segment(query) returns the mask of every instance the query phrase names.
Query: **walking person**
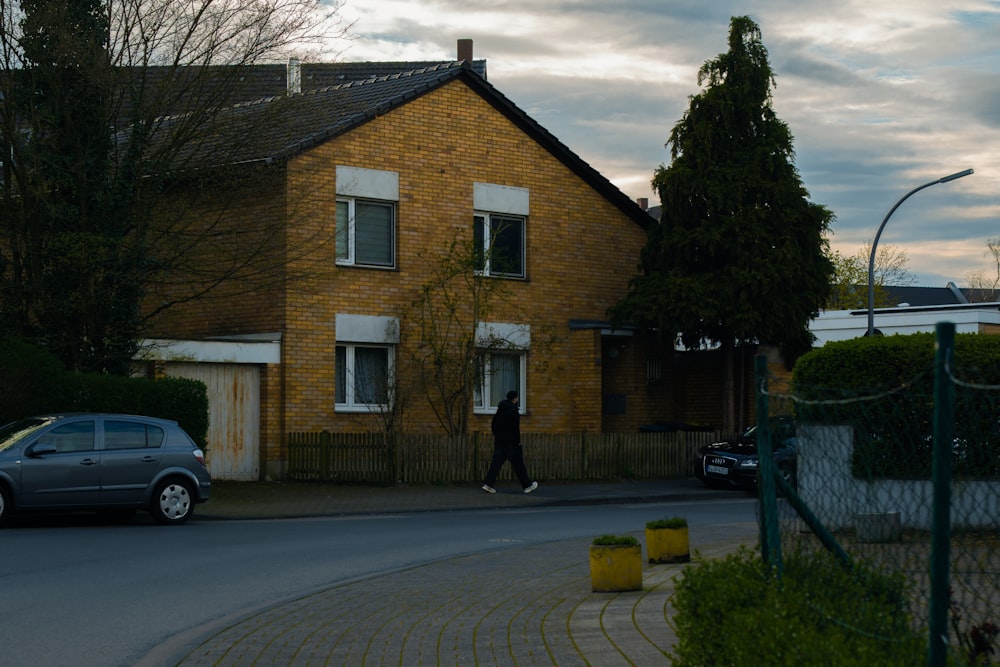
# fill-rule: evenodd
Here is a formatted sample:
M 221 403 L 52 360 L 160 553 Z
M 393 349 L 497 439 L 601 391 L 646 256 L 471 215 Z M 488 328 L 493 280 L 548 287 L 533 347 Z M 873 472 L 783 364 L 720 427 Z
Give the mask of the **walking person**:
M 538 482 L 530 479 L 524 462 L 520 428 L 519 396 L 517 392 L 512 390 L 507 393 L 506 398 L 499 403 L 491 424 L 494 440 L 494 454 L 482 488 L 487 493 L 496 493 L 494 485 L 504 463 L 509 460 L 513 470 L 525 493 L 530 493 L 538 488 Z

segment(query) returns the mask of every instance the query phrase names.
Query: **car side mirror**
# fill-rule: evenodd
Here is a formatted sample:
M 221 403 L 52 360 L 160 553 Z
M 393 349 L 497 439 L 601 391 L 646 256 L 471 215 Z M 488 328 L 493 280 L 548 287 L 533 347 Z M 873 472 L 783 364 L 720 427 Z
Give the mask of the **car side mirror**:
M 41 442 L 30 445 L 26 452 L 26 456 L 34 458 L 57 453 L 57 447 L 51 443 L 44 443 Z

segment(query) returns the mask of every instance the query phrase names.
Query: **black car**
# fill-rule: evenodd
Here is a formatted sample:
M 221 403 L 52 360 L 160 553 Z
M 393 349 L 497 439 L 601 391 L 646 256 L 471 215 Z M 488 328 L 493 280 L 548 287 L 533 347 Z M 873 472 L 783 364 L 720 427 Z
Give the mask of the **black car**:
M 727 486 L 751 490 L 756 489 L 758 478 L 758 463 L 756 433 L 758 427 L 754 425 L 734 440 L 714 443 L 699 449 L 695 461 L 695 475 L 707 485 L 719 487 Z M 789 417 L 774 417 L 770 423 L 774 463 L 784 478 L 793 488 L 796 483 L 796 443 L 794 422 Z

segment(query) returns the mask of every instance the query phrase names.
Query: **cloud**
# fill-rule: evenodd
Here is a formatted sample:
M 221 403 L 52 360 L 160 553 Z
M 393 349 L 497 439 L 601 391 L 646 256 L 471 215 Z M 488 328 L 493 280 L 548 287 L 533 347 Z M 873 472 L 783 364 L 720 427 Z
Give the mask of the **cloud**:
M 986 238 L 999 235 L 1000 204 L 995 195 L 1000 174 L 1000 50 L 1000 4 L 986 0 L 911 0 L 822 2 L 818 0 L 719 0 L 624 0 L 613 5 L 595 0 L 500 0 L 486 4 L 460 0 L 348 0 L 343 12 L 356 19 L 354 39 L 343 57 L 349 60 L 433 60 L 454 58 L 457 38 L 473 38 L 476 58 L 487 59 L 489 82 L 630 196 L 655 199 L 649 185 L 654 168 L 670 159 L 665 145 L 671 129 L 687 108 L 689 96 L 700 91 L 696 74 L 703 63 L 726 51 L 731 16 L 748 14 L 759 24 L 776 78 L 773 107 L 794 133 L 797 168 L 812 199 L 835 212 L 832 244 L 850 254 L 873 235 L 890 206 L 914 186 L 972 166 L 976 175 L 919 192 L 894 214 L 882 238 L 906 252 L 919 283 L 938 286 L 961 277 L 981 261 Z

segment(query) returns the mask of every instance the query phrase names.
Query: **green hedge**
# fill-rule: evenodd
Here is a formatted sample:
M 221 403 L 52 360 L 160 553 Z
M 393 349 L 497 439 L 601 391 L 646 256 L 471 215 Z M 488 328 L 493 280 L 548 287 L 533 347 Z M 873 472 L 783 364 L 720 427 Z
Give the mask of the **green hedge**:
M 48 352 L 14 338 L 0 339 L 0 384 L 7 389 L 0 393 L 0 424 L 30 415 L 55 412 L 113 412 L 154 416 L 177 421 L 201 447 L 207 446 L 208 410 L 207 390 L 203 382 L 181 378 L 165 378 L 157 380 L 97 374 L 70 373 Z
M 758 554 L 745 547 L 725 559 L 708 561 L 686 568 L 678 578 L 672 600 L 675 611 L 672 621 L 678 640 L 672 656 L 677 667 L 705 667 L 723 665 L 730 667 L 799 667 L 803 665 L 910 667 L 926 663 L 926 637 L 913 629 L 906 602 L 904 577 L 879 572 L 858 565 L 849 571 L 826 552 L 786 556 L 781 577 L 763 563 Z
M 801 357 L 793 370 L 793 394 L 808 401 L 796 403 L 796 418 L 799 423 L 849 424 L 854 427 L 855 442 L 852 470 L 860 478 L 929 478 L 931 472 L 935 334 L 923 333 L 905 336 L 875 337 L 832 342 Z M 958 334 L 955 338 L 954 359 L 949 371 L 959 381 L 955 388 L 954 446 L 954 474 L 967 478 L 988 477 L 1000 474 L 1000 403 L 997 392 L 970 388 L 968 384 L 1000 386 L 1000 335 Z

